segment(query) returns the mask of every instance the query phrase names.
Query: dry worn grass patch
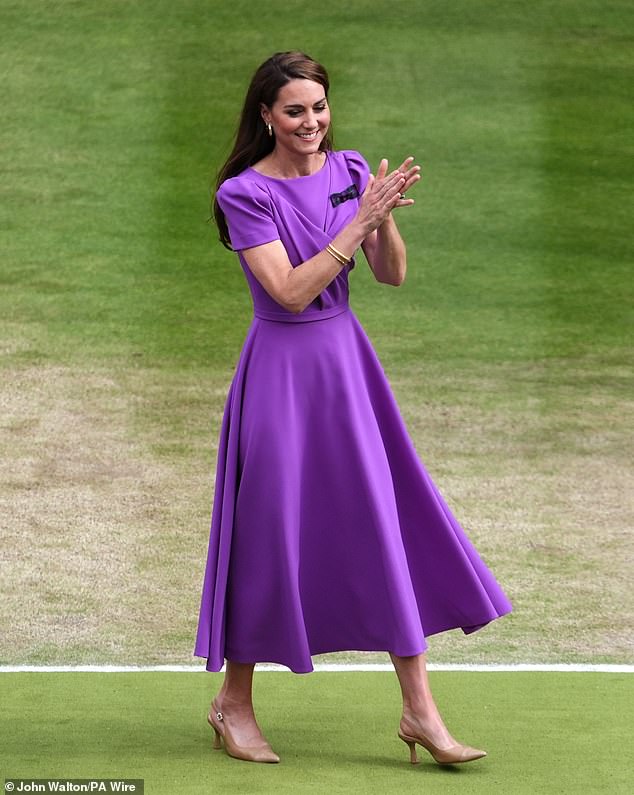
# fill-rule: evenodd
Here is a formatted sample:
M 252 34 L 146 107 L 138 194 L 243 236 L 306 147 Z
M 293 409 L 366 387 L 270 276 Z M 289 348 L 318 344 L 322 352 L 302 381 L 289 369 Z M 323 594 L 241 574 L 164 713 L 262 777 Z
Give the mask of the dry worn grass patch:
M 140 397 L 127 388 L 125 375 L 111 376 L 102 371 L 81 371 L 55 367 L 5 371 L 2 404 L 5 473 L 2 486 L 3 520 L 3 619 L 2 660 L 23 662 L 76 660 L 169 661 L 185 658 L 192 622 L 201 564 L 202 540 L 210 493 L 208 460 L 196 470 L 195 463 L 182 456 L 173 466 L 164 455 L 155 454 L 134 426 Z M 144 378 L 151 392 L 151 377 Z
M 2 587 L 0 611 L 4 628 L 0 653 L 3 662 L 190 662 L 207 541 L 217 437 L 223 403 L 231 373 L 183 372 L 128 368 L 114 372 L 58 367 L 31 367 L 4 371 L 2 396 Z M 430 639 L 435 661 L 628 660 L 632 652 L 631 549 L 626 531 L 632 524 L 631 475 L 625 442 L 629 407 L 608 397 L 601 383 L 580 392 L 532 388 L 545 373 L 509 365 L 461 379 L 459 389 L 442 374 L 426 371 L 424 389 L 420 374 L 409 372 L 391 378 L 418 451 L 452 507 L 514 601 L 515 614 L 466 639 L 456 632 Z M 524 380 L 526 390 L 505 389 Z M 363 655 L 363 659 L 384 659 L 384 655 Z

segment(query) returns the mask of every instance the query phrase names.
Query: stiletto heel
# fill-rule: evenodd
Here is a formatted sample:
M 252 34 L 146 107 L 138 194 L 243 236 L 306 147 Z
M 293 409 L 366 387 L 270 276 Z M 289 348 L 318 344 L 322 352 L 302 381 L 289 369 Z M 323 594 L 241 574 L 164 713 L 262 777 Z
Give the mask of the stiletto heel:
M 266 741 L 262 746 L 250 747 L 239 746 L 233 739 L 222 712 L 218 709 L 214 701 L 211 706 L 211 710 L 208 714 L 207 721 L 215 733 L 213 747 L 217 750 L 222 748 L 221 737 L 224 742 L 224 749 L 228 756 L 246 761 L 269 763 L 277 763 L 281 760 Z
M 410 752 L 410 762 L 416 765 L 418 761 L 415 746 L 417 743 L 427 750 L 438 764 L 444 765 L 449 764 L 464 763 L 485 757 L 488 754 L 484 751 L 460 744 L 456 744 L 446 749 L 441 749 L 434 745 L 428 738 L 423 735 L 417 736 L 406 734 L 399 730 L 398 734 L 399 738 L 409 746 Z
M 399 733 L 399 737 L 405 742 L 406 742 L 409 747 L 410 751 L 410 760 L 411 764 L 418 764 L 418 760 L 415 745 L 415 741 L 407 739 Z

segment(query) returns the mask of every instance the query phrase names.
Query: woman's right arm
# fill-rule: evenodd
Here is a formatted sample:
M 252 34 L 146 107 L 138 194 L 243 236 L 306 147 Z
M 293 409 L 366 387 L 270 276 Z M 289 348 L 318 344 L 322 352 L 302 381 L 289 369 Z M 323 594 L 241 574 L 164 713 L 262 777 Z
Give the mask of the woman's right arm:
M 242 250 L 242 254 L 249 268 L 269 295 L 291 313 L 300 313 L 325 289 L 341 270 L 342 264 L 325 249 L 296 267 L 291 265 L 285 248 L 279 240 Z M 401 171 L 397 170 L 381 180 L 370 179 L 362 197 L 357 215 L 332 241 L 332 246 L 350 259 L 368 235 L 382 224 L 398 201 L 405 179 Z

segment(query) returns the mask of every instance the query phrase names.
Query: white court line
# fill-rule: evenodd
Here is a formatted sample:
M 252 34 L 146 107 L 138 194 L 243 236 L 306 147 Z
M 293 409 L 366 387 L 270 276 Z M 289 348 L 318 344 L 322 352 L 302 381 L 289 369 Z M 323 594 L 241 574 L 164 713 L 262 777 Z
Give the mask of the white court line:
M 430 663 L 427 667 L 429 671 L 458 672 L 582 672 L 605 673 L 634 673 L 634 665 L 622 664 L 588 664 L 542 663 L 532 664 L 528 663 L 508 664 L 436 664 Z M 160 672 L 206 673 L 206 669 L 199 665 L 160 665 L 138 666 L 114 665 L 63 665 L 57 666 L 33 665 L 0 666 L 0 673 L 22 673 L 26 672 L 45 673 L 87 672 L 100 673 Z M 316 663 L 314 667 L 315 672 L 369 672 L 394 671 L 392 665 L 387 663 L 368 664 Z M 283 671 L 288 672 L 288 668 L 278 665 L 258 664 L 256 671 L 270 672 Z

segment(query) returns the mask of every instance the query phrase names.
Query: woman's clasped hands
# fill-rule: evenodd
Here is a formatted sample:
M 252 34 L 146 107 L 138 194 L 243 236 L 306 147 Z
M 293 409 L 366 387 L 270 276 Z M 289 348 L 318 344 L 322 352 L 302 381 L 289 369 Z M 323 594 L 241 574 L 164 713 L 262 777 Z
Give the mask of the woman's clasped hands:
M 370 174 L 366 188 L 361 199 L 357 220 L 366 227 L 368 233 L 378 228 L 388 217 L 394 208 L 408 206 L 414 204 L 414 200 L 405 197 L 406 192 L 421 178 L 421 166 L 413 165 L 414 157 L 407 157 L 399 167 L 388 174 L 388 159 L 381 159 L 376 175 Z

